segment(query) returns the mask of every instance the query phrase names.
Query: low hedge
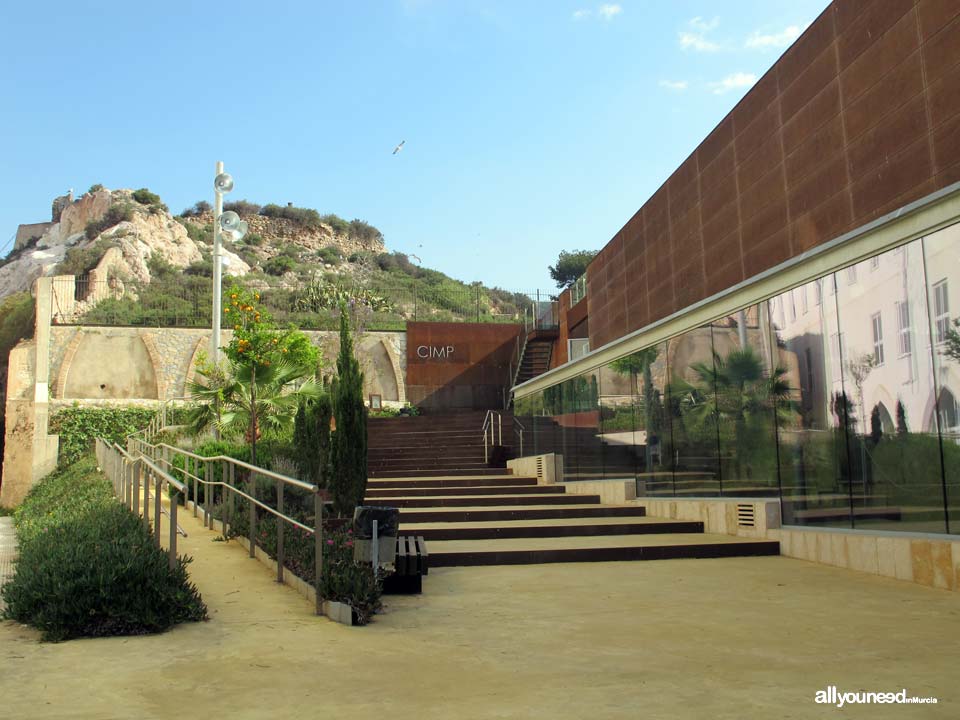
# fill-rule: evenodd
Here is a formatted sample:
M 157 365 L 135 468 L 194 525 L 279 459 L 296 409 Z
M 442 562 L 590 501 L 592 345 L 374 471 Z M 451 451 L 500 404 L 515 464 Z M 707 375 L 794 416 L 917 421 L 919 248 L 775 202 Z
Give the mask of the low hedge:
M 59 465 L 64 468 L 91 452 L 96 438 L 101 437 L 110 441 L 124 443 L 126 436 L 143 428 L 151 421 L 156 413 L 154 409 L 138 407 L 87 407 L 73 406 L 59 411 L 51 418 L 50 431 L 60 436 Z
M 78 637 L 145 634 L 163 631 L 180 622 L 205 620 L 208 612 L 196 587 L 189 580 L 186 568 L 191 558 L 181 557 L 173 570 L 168 567 L 168 554 L 154 545 L 152 537 L 139 518 L 114 500 L 108 480 L 96 471 L 95 461 L 88 456 L 69 468 L 44 478 L 30 493 L 14 514 L 20 552 L 15 575 L 3 588 L 4 617 L 38 628 L 44 640 L 60 641 Z

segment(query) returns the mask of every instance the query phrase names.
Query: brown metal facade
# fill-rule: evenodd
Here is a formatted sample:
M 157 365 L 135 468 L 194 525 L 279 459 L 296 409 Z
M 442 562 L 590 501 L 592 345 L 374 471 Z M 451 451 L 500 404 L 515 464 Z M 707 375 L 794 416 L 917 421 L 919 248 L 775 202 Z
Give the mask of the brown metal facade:
M 502 408 L 504 403 L 504 389 L 511 384 L 511 363 L 515 363 L 518 339 L 522 325 L 483 323 L 476 324 L 427 322 L 408 322 L 407 327 L 407 399 L 414 404 L 426 408 L 467 409 L 485 409 Z
M 845 0 L 832 3 L 602 250 L 587 270 L 590 345 L 594 349 L 863 225 L 884 214 L 960 180 L 960 3 L 955 0 Z

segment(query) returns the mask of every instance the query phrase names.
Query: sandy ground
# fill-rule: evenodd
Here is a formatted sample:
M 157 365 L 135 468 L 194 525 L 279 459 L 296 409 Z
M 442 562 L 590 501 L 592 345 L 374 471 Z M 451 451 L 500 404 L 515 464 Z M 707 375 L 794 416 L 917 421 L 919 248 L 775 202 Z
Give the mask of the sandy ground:
M 385 611 L 368 627 L 349 628 L 312 615 L 312 606 L 234 544 L 220 543 L 193 518 L 181 519 L 191 537 L 181 540 L 181 550 L 196 558 L 190 570 L 210 609 L 211 620 L 154 636 L 39 643 L 35 631 L 8 621 L 0 625 L 0 700 L 4 718 L 317 718 L 551 718 L 960 718 L 960 594 L 780 557 L 437 569 L 426 578 L 422 597 L 385 597 Z M 900 691 L 939 698 L 937 706 L 870 705 L 835 708 L 814 703 L 815 692 L 832 684 L 844 690 Z

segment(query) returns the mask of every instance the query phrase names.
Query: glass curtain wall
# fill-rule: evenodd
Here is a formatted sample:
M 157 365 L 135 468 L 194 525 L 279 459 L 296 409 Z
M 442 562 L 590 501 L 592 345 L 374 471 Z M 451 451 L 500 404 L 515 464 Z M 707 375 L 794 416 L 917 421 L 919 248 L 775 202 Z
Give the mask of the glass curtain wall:
M 526 454 L 563 453 L 566 479 L 636 479 L 638 496 L 715 497 L 781 496 L 784 524 L 944 533 L 960 531 L 960 336 L 955 320 L 960 302 L 960 226 L 953 226 L 826 276 L 516 401 L 516 416 L 526 429 Z

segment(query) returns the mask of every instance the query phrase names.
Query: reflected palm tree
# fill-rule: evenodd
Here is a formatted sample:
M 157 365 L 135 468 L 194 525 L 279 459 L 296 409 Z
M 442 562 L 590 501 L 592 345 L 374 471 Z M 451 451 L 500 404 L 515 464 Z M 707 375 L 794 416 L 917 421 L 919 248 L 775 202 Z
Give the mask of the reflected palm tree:
M 774 440 L 766 430 L 772 430 L 772 421 L 787 424 L 795 419 L 796 413 L 784 367 L 777 366 L 767 375 L 761 357 L 750 346 L 740 349 L 734 349 L 723 357 L 714 351 L 712 363 L 699 362 L 690 366 L 696 378 L 691 382 L 678 378 L 670 385 L 671 396 L 679 398 L 679 409 L 689 429 L 702 436 L 718 433 L 720 439 L 733 443 L 734 451 L 733 461 L 737 477 L 744 478 L 744 469 L 751 473 L 755 452 Z
M 653 456 L 651 444 L 651 439 L 659 436 L 659 428 L 655 426 L 658 415 L 655 411 L 655 406 L 658 402 L 653 384 L 652 373 L 652 367 L 659 355 L 658 347 L 652 346 L 611 362 L 611 368 L 622 375 L 643 376 L 643 404 L 645 421 L 644 428 L 647 434 L 645 445 L 645 466 L 646 472 L 653 472 Z

